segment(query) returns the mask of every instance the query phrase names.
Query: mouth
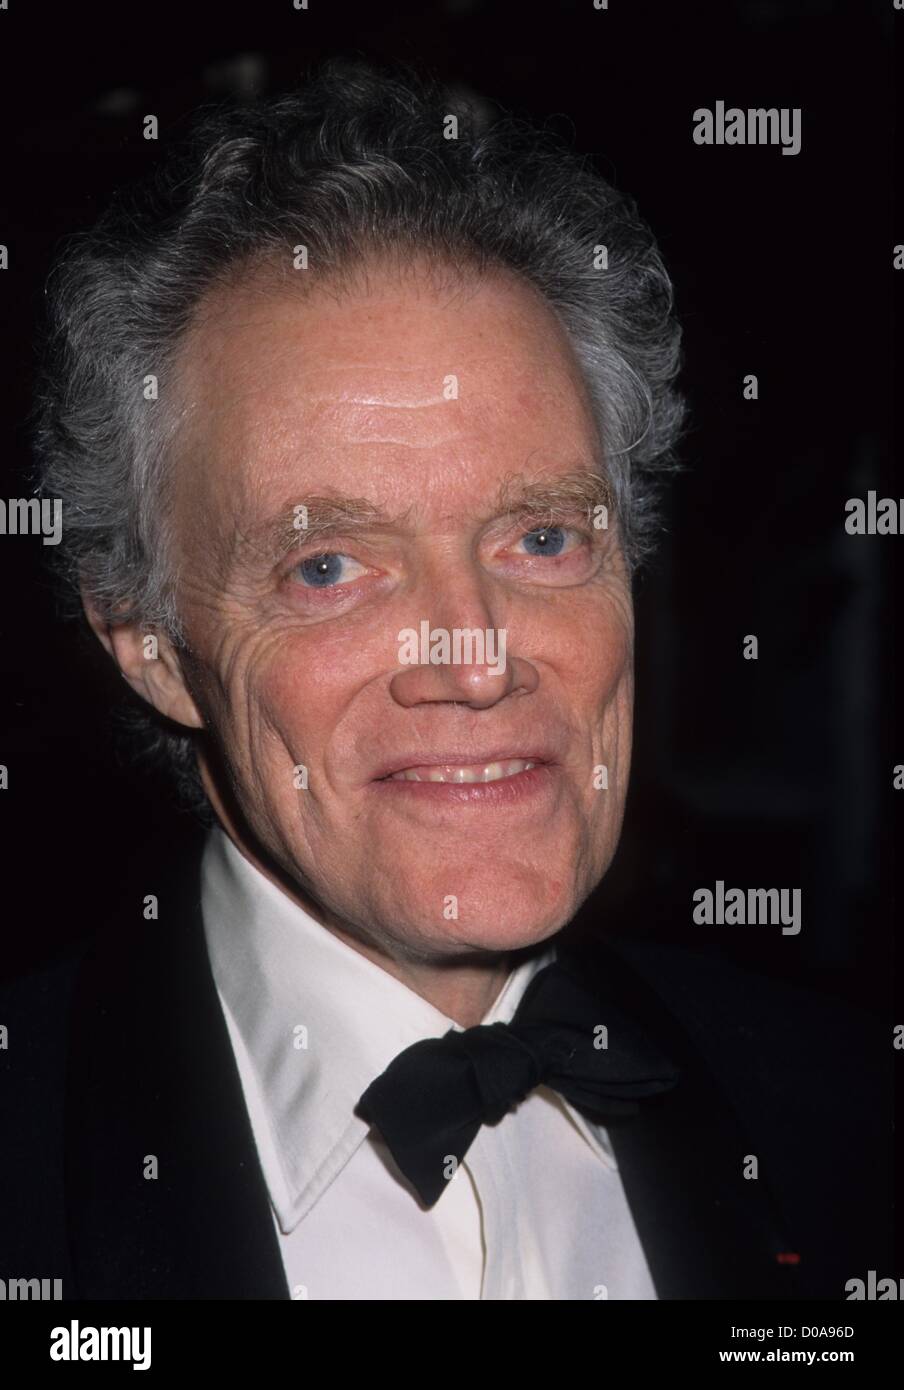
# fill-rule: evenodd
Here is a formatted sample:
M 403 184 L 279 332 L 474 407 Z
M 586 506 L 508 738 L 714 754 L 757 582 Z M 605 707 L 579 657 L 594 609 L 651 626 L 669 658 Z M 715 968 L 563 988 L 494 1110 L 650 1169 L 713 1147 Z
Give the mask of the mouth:
M 412 755 L 400 755 L 394 762 L 383 767 L 371 782 L 370 787 L 398 807 L 407 806 L 413 816 L 430 816 L 444 808 L 450 811 L 484 808 L 515 813 L 520 806 L 525 814 L 535 815 L 552 808 L 559 784 L 559 769 L 550 754 L 532 749 L 497 751 L 479 760 L 470 755 L 446 751 L 429 762 L 417 762 Z
M 428 764 L 403 768 L 379 780 L 463 785 L 468 784 L 483 784 L 500 781 L 521 775 L 538 766 L 540 761 L 520 758 L 474 763 L 456 763 Z

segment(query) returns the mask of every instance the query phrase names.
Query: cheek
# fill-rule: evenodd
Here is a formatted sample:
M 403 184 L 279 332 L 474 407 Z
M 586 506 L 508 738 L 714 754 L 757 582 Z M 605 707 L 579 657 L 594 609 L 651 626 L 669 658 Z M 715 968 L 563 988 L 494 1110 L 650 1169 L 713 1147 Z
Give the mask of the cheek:
M 242 704 L 245 735 L 267 744 L 258 752 L 272 761 L 289 755 L 293 762 L 313 767 L 326 762 L 343 714 L 360 683 L 366 656 L 356 648 L 350 651 L 350 643 L 332 653 L 308 640 L 285 634 L 248 665 L 232 694 Z
M 211 723 L 219 731 L 229 762 L 258 769 L 287 747 L 297 749 L 305 722 L 303 714 L 315 708 L 308 691 L 308 666 L 293 642 L 268 635 L 263 641 L 259 634 L 239 632 L 233 628 L 212 653 L 208 653 L 199 674 Z
M 280 750 L 286 750 L 300 761 L 307 761 L 314 744 L 314 737 L 321 722 L 324 702 L 316 681 L 312 681 L 310 666 L 289 646 L 283 654 L 272 655 L 266 663 L 260 662 L 248 674 L 248 679 L 239 698 L 244 702 L 246 722 L 252 737 L 266 731 L 268 742 L 275 742 L 277 757 Z
M 576 709 L 583 711 L 591 720 L 606 711 L 621 712 L 626 700 L 629 710 L 633 681 L 633 652 L 631 628 L 620 621 L 611 619 L 603 623 L 586 624 L 567 647 L 563 655 L 566 688 Z
M 604 649 L 600 661 L 598 683 L 602 701 L 606 707 L 613 705 L 620 709 L 625 698 L 629 698 L 633 684 L 633 658 L 630 645 L 620 636 Z
M 593 773 L 582 767 L 580 772 L 585 781 L 587 801 L 595 825 L 601 820 L 611 827 L 620 823 L 631 758 L 633 703 L 633 662 L 632 631 L 629 625 L 613 619 L 597 629 L 594 641 L 583 640 L 581 650 L 575 653 L 569 673 L 569 684 L 573 712 L 586 732 L 586 744 L 582 740 L 583 755 L 592 765 Z M 607 768 L 604 792 L 597 779 L 597 765 Z

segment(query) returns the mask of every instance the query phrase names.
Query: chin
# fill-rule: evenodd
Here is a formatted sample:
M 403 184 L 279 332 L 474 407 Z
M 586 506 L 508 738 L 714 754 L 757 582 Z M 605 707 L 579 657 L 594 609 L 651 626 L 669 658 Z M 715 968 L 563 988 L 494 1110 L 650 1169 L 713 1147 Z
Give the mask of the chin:
M 526 889 L 523 883 L 506 884 L 499 875 L 489 873 L 484 883 L 472 876 L 458 889 L 457 916 L 443 917 L 444 898 L 438 900 L 435 886 L 419 897 L 423 913 L 415 919 L 409 898 L 407 915 L 421 940 L 427 936 L 434 946 L 445 944 L 452 949 L 471 948 L 478 951 L 513 951 L 535 945 L 554 935 L 565 926 L 577 909 L 578 901 L 573 894 L 573 881 L 564 879 L 559 885 L 547 874 Z M 455 893 L 455 887 L 449 887 L 449 894 Z

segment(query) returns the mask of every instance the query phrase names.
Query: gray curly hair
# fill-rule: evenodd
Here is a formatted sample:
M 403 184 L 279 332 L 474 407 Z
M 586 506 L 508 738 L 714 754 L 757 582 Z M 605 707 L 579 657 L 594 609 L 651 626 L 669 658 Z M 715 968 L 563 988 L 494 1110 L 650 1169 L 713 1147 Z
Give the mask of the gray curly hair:
M 174 421 L 163 408 L 149 410 L 143 387 L 149 368 L 166 383 L 181 341 L 204 294 L 236 273 L 302 244 L 317 270 L 335 274 L 377 252 L 419 252 L 443 261 L 508 268 L 538 289 L 563 325 L 584 374 L 600 433 L 625 555 L 633 575 L 654 547 L 662 478 L 671 470 L 684 407 L 674 385 L 681 333 L 674 317 L 671 284 L 652 235 L 630 198 L 614 189 L 559 137 L 506 114 L 489 121 L 480 105 L 453 95 L 433 79 L 404 68 L 378 69 L 364 62 L 332 61 L 292 93 L 250 105 L 225 105 L 202 110 L 187 137 L 150 179 L 119 193 L 94 227 L 68 240 L 50 274 L 35 432 L 39 492 L 63 500 L 64 544 L 54 548 L 67 611 L 81 614 L 83 594 L 107 622 L 138 621 L 181 642 L 177 578 L 169 564 L 167 488 Z M 143 747 L 172 771 L 183 799 L 205 816 L 206 801 L 197 771 L 195 738 L 141 704 L 131 721 Z M 458 120 L 457 138 L 448 138 L 450 114 Z

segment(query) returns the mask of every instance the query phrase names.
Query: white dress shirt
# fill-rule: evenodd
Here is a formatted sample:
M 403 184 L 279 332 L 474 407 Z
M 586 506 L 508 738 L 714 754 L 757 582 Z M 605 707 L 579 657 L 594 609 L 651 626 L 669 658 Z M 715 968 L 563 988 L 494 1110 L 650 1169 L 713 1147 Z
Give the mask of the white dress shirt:
M 405 1047 L 461 1026 L 316 921 L 250 863 L 218 827 L 209 836 L 202 862 L 202 912 L 209 957 L 235 1056 L 272 1210 L 289 1288 L 293 1299 L 432 1300 L 471 1299 L 656 1299 L 656 1295 L 604 1128 L 592 1124 L 549 1088 L 539 1087 L 496 1125 L 482 1127 L 457 1172 L 433 1207 L 425 1210 L 378 1135 L 353 1112 L 362 1092 Z M 556 956 L 551 948 L 513 971 L 482 1022 L 510 1021 L 531 977 Z

